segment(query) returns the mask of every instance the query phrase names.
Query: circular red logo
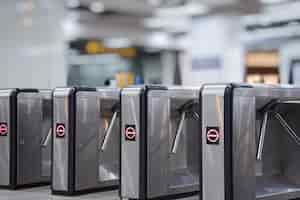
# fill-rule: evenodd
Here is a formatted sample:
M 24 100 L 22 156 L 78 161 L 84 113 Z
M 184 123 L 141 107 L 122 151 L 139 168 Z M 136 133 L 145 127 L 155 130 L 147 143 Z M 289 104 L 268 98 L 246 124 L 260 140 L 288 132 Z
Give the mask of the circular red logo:
M 136 136 L 136 131 L 134 127 L 127 127 L 125 130 L 125 135 L 127 140 L 135 140 Z
M 209 131 L 208 129 L 207 136 L 207 140 L 212 143 L 215 143 L 219 141 L 220 137 L 220 136 L 219 132 L 215 129 L 210 129 Z
M 0 123 L 0 135 L 2 136 L 6 136 L 8 133 L 8 127 L 6 123 L 2 123 L 1 125 Z
M 65 135 L 65 126 L 62 124 L 58 124 L 56 128 L 56 133 L 57 137 L 64 137 Z

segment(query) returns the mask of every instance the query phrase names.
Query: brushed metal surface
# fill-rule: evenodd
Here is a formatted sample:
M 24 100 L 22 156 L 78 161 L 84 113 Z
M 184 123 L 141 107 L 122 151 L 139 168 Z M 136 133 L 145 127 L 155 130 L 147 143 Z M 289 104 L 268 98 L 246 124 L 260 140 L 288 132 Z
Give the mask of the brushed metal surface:
M 98 178 L 98 163 L 99 153 L 98 149 L 99 133 L 100 128 L 101 130 L 100 115 L 100 107 L 97 103 L 97 92 L 88 92 L 80 91 L 76 93 L 76 127 L 75 152 L 76 150 L 75 159 L 75 188 L 77 191 L 80 190 L 94 188 L 99 185 Z
M 17 100 L 17 107 L 18 105 L 17 114 L 17 184 L 27 184 L 39 182 L 41 179 L 42 170 L 41 166 L 42 154 L 41 156 L 42 124 L 42 97 L 37 93 L 24 93 L 20 92 L 22 93 L 18 93 Z
M 202 136 L 202 178 L 203 180 L 202 185 L 203 195 L 202 200 L 225 200 L 224 171 L 224 97 L 225 93 L 226 85 L 210 85 L 204 87 L 202 91 Z M 220 135 L 220 141 L 219 145 L 213 145 L 207 144 L 206 133 L 206 127 L 219 127 Z
M 112 128 L 112 132 L 105 151 L 101 151 L 100 146 L 105 134 L 105 130 L 108 125 L 110 119 L 113 114 L 112 107 L 119 103 L 119 90 L 104 89 L 94 92 L 78 92 L 76 95 L 76 190 L 81 190 L 107 186 L 117 185 L 119 177 L 119 123 L 116 123 Z
M 127 198 L 133 198 L 138 199 L 140 194 L 139 191 L 140 184 L 139 180 L 140 176 L 139 165 L 140 146 L 139 139 L 141 134 L 140 125 L 140 108 L 141 104 L 140 99 L 142 88 L 127 88 L 122 90 L 121 95 L 121 117 L 122 121 L 121 128 L 121 197 L 126 199 Z M 125 125 L 135 125 L 136 131 L 136 141 L 126 141 L 125 136 Z
M 194 88 L 172 87 L 167 90 L 151 89 L 146 93 L 147 103 L 147 113 L 140 113 L 140 96 L 142 92 L 140 88 L 130 88 L 123 90 L 122 95 L 122 162 L 121 195 L 124 199 L 129 198 L 138 199 L 140 194 L 139 188 L 141 187 L 139 181 L 141 174 L 139 166 L 139 134 L 147 134 L 147 156 L 142 159 L 147 159 L 147 171 L 146 175 L 147 185 L 146 198 L 156 198 L 164 196 L 199 191 L 199 157 L 200 131 L 199 122 L 191 117 L 191 114 L 187 114 L 187 117 L 182 124 L 182 133 L 177 140 L 177 151 L 172 153 L 172 147 L 174 143 L 176 133 L 181 117 L 181 110 L 184 105 L 191 101 L 198 101 L 200 88 Z M 147 131 L 143 133 L 139 131 L 139 127 L 137 127 L 137 141 L 126 141 L 124 135 L 125 126 L 129 124 L 136 125 L 140 125 L 140 116 L 145 116 L 147 120 Z M 193 107 L 193 112 L 198 112 L 197 107 Z
M 58 88 L 54 90 L 53 99 L 53 122 L 52 126 L 53 134 L 53 158 L 52 163 L 53 161 L 52 174 L 52 189 L 59 191 L 68 191 L 68 168 L 69 170 L 68 161 L 68 155 L 69 151 L 68 147 L 69 143 L 68 144 L 69 130 L 69 98 L 70 93 L 74 90 L 71 88 Z M 65 123 L 65 138 L 59 138 L 55 137 L 55 131 L 57 123 Z
M 232 144 L 233 162 L 232 166 L 233 170 L 233 195 L 234 199 L 252 200 L 255 199 L 255 183 L 256 185 L 255 169 L 256 165 L 255 164 L 257 148 L 258 148 L 258 143 L 256 143 L 255 128 L 256 107 L 255 106 L 255 97 L 248 94 L 252 94 L 252 90 L 248 88 L 235 88 L 233 94 L 233 121 Z M 239 90 L 243 90 L 240 93 Z M 263 121 L 263 115 L 262 118 Z
M 75 191 L 80 191 L 84 190 L 116 185 L 118 184 L 119 174 L 119 124 L 117 123 L 112 128 L 111 136 L 108 141 L 108 146 L 104 152 L 100 151 L 100 144 L 104 137 L 107 119 L 113 114 L 112 107 L 119 103 L 120 98 L 118 89 L 109 89 L 103 88 L 96 91 L 77 91 L 75 96 L 76 102 L 75 108 L 76 113 L 70 113 L 76 115 L 75 128 L 75 144 L 71 144 L 75 146 Z M 65 138 L 55 138 L 57 148 L 54 152 L 54 165 L 57 169 L 53 168 L 56 173 L 54 177 L 57 181 L 62 174 L 64 178 L 56 182 L 59 189 L 54 189 L 60 191 L 66 191 L 70 185 L 67 180 L 70 167 L 69 167 L 67 162 L 68 158 L 68 147 L 63 146 L 69 144 L 69 139 L 66 134 Z M 61 118 L 55 121 L 58 123 L 63 123 L 67 124 L 69 102 L 68 101 L 68 96 L 70 91 L 66 88 L 64 93 L 59 89 L 58 94 L 54 92 L 54 116 Z
M 188 116 L 185 119 L 183 123 L 181 119 L 182 114 L 178 111 L 183 105 L 190 101 L 197 101 L 199 96 L 199 88 L 193 88 L 177 87 L 162 91 L 156 90 L 150 91 L 147 97 L 148 99 L 148 129 L 147 134 L 148 148 L 148 177 L 148 197 L 150 198 L 192 192 L 199 190 L 199 147 L 200 139 L 198 121 Z M 181 121 L 182 132 L 177 139 L 177 149 L 176 153 L 172 152 L 172 148 L 175 141 L 176 133 Z M 198 112 L 195 107 L 195 112 Z
M 232 115 L 233 119 L 228 123 L 232 123 L 232 183 L 233 191 L 233 200 L 251 200 L 255 199 L 264 200 L 285 200 L 296 199 L 300 197 L 300 175 L 299 171 L 300 163 L 298 158 L 300 154 L 300 146 L 295 140 L 279 122 L 274 114 L 279 113 L 286 123 L 299 136 L 300 127 L 299 126 L 300 108 L 298 102 L 300 98 L 300 89 L 292 86 L 278 86 L 254 85 L 253 88 L 238 87 L 233 90 Z M 220 162 L 216 163 L 220 158 L 203 154 L 203 199 L 224 200 L 225 197 L 220 192 L 225 185 L 218 172 L 223 170 L 218 167 Z M 203 91 L 203 142 L 204 144 L 205 126 L 216 126 L 217 124 L 213 125 L 207 124 L 207 119 L 213 113 L 217 111 L 217 102 L 208 96 L 213 96 L 217 97 L 221 90 L 215 90 L 221 86 L 207 86 Z M 259 141 L 262 123 L 266 112 L 270 112 L 267 123 L 268 124 L 264 124 L 265 129 L 264 144 L 259 146 Z M 261 159 L 256 159 L 256 154 L 259 148 L 261 155 Z M 277 100 L 274 105 L 266 108 L 273 100 Z M 206 147 L 203 147 L 203 153 L 207 152 Z M 224 155 L 224 152 L 219 152 L 219 156 Z M 210 106 L 215 108 L 208 110 Z M 215 117 L 214 121 L 219 120 Z M 208 162 L 212 164 L 207 166 Z M 205 183 L 209 180 L 209 184 Z
M 148 157 L 147 166 L 147 196 L 151 198 L 168 194 L 169 180 L 170 175 L 169 164 L 169 155 L 170 151 L 169 136 L 169 118 L 168 95 L 167 91 L 155 90 L 148 92 L 147 100 L 148 104 L 147 107 L 148 111 L 147 116 L 147 140 L 148 144 L 147 149 L 147 159 Z

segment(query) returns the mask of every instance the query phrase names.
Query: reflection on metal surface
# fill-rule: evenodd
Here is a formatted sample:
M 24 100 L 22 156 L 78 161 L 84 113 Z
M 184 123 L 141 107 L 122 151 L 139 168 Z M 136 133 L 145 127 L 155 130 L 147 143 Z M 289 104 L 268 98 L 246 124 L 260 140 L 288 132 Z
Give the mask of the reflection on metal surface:
M 223 119 L 222 104 L 222 100 L 220 100 L 224 97 L 218 96 L 214 97 L 216 98 L 216 109 L 219 122 L 219 124 L 224 124 L 223 121 L 224 121 Z
M 115 180 L 119 179 L 119 177 L 116 173 L 112 171 L 111 166 L 107 166 L 107 167 L 104 165 L 100 165 L 99 168 L 99 177 L 101 177 L 101 181 L 108 181 Z
M 50 128 L 46 137 L 43 141 L 42 143 L 42 147 L 47 147 L 49 144 L 51 140 L 52 134 L 52 128 Z

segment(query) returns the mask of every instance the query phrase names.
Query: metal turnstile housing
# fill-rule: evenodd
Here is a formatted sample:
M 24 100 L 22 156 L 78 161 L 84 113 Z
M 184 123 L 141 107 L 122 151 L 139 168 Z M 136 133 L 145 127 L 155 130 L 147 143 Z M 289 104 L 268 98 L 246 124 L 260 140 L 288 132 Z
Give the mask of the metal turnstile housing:
M 200 180 L 202 183 L 200 199 L 207 200 L 285 200 L 296 199 L 300 197 L 300 175 L 299 170 L 300 164 L 299 160 L 300 150 L 300 129 L 299 125 L 300 109 L 300 88 L 289 86 L 253 85 L 221 84 L 208 84 L 203 86 L 201 97 L 202 134 L 201 173 Z
M 0 157 L 0 187 L 15 189 L 22 187 L 26 187 L 37 186 L 50 183 L 50 171 L 51 161 L 50 157 L 51 153 L 51 146 L 47 140 L 51 131 L 52 91 L 50 90 L 22 89 L 0 89 L 0 146 L 1 150 Z
M 53 152 L 52 183 L 52 193 L 62 195 L 73 195 L 103 190 L 110 190 L 118 188 L 119 180 L 119 143 L 119 104 L 120 94 L 119 89 L 107 88 L 75 88 L 56 88 L 53 96 Z
M 192 88 L 152 86 L 139 86 L 141 87 L 126 88 L 122 90 L 121 95 L 121 189 L 120 194 L 122 199 L 173 199 L 190 196 L 198 194 L 199 188 L 199 167 L 200 127 L 197 119 L 192 119 L 192 115 L 199 117 L 197 113 L 189 113 L 192 111 L 198 112 L 198 102 L 200 89 Z M 182 114 L 181 110 L 187 113 Z

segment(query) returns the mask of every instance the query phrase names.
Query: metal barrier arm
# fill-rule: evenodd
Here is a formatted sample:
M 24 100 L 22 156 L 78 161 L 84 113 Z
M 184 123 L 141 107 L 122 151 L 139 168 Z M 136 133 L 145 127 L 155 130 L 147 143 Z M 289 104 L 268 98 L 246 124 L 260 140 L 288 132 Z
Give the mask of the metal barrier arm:
M 293 140 L 296 144 L 300 146 L 300 138 L 296 133 L 291 127 L 285 119 L 284 119 L 280 113 L 276 112 L 274 112 L 275 116 L 275 118 L 279 121 L 282 126 L 286 131 L 287 134 L 288 132 L 288 134 Z
M 269 112 L 265 112 L 262 124 L 260 130 L 260 135 L 258 147 L 257 154 L 257 160 L 261 160 L 262 156 L 263 148 L 264 146 L 264 142 L 266 133 L 267 123 L 269 116 Z
M 284 128 L 286 132 L 293 140 L 299 147 L 300 145 L 300 137 L 296 134 L 295 130 L 291 127 L 281 114 L 275 111 L 266 111 L 264 115 L 264 117 L 260 131 L 260 135 L 257 153 L 257 160 L 261 160 L 263 151 L 265 137 L 267 128 L 267 124 L 269 116 L 270 113 L 274 114 L 275 119 L 277 119 L 282 127 Z
M 50 142 L 52 137 L 51 138 L 52 134 L 52 128 L 50 128 L 46 137 L 43 141 L 42 139 L 42 147 L 45 148 L 49 145 Z
M 178 112 L 181 113 L 181 120 L 180 118 L 179 124 L 177 128 L 175 138 L 172 146 L 171 153 L 176 154 L 177 151 L 179 146 L 181 137 L 183 133 L 184 124 L 186 119 L 188 118 L 192 118 L 195 120 L 200 120 L 200 118 L 199 114 L 195 111 L 194 110 L 195 106 L 199 105 L 199 102 L 194 100 L 189 100 L 191 101 L 188 101 L 184 104 L 178 109 Z
M 172 149 L 171 153 L 175 154 L 177 151 L 179 144 L 181 136 L 183 132 L 183 128 L 186 117 L 186 112 L 182 112 L 180 121 L 177 129 L 175 138 Z
M 100 148 L 102 150 L 100 151 L 105 151 L 105 150 L 107 147 L 110 136 L 111 138 L 112 131 L 116 121 L 117 121 L 118 111 L 115 111 L 113 114 L 112 118 L 108 127 L 105 131 L 105 135 Z

